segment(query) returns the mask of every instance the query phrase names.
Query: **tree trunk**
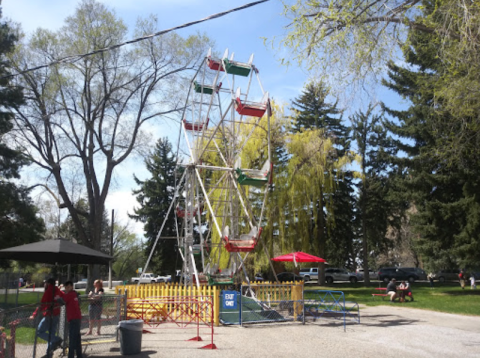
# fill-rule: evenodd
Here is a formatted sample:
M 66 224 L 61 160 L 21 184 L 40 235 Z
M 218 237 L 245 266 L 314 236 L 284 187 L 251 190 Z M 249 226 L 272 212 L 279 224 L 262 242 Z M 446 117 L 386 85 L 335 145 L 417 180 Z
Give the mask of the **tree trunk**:
M 361 206 L 362 204 L 362 235 L 363 261 L 364 283 L 366 287 L 370 285 L 369 270 L 369 265 L 368 261 L 369 257 L 367 236 L 366 219 L 367 215 L 366 214 L 367 191 L 366 184 L 365 173 L 363 173 L 364 177 L 363 182 L 363 196 Z
M 320 190 L 319 206 L 318 211 L 319 209 L 318 215 L 317 226 L 318 224 L 317 231 L 317 236 L 318 252 L 320 257 L 325 258 L 325 237 L 324 232 L 325 234 L 324 227 L 325 229 L 324 211 L 323 190 Z M 319 270 L 318 275 L 318 279 L 317 283 L 322 286 L 325 285 L 325 263 L 320 263 L 318 267 Z

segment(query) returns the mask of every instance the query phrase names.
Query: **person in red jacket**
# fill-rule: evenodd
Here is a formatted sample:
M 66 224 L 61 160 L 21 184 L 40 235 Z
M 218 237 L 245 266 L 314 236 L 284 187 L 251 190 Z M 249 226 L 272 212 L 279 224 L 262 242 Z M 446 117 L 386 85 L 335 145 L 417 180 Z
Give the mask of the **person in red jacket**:
M 60 309 L 60 305 L 57 301 L 63 296 L 63 292 L 58 289 L 55 285 L 55 281 L 53 278 L 49 278 L 45 283 L 45 290 L 41 300 L 41 304 L 33 313 L 30 317 L 30 319 L 34 319 L 41 309 L 43 317 L 37 328 L 37 336 L 48 342 L 47 349 L 47 354 L 41 358 L 47 358 L 51 357 L 54 350 L 60 347 L 63 340 L 56 335 L 59 319 Z
M 64 283 L 65 293 L 63 297 L 66 307 L 66 314 L 69 325 L 69 341 L 68 358 L 74 358 L 75 351 L 77 358 L 82 358 L 81 337 L 80 331 L 81 327 L 81 320 L 82 316 L 79 304 L 78 294 L 73 288 L 73 281 L 68 281 Z

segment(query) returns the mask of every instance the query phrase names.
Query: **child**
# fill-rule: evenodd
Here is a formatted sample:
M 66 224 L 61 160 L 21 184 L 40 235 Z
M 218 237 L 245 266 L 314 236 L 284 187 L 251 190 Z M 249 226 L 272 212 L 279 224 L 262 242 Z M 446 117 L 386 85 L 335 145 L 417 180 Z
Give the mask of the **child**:
M 59 301 L 63 294 L 56 285 L 55 279 L 50 278 L 44 282 L 45 290 L 41 300 L 41 304 L 30 317 L 32 321 L 41 310 L 43 317 L 37 328 L 37 336 L 46 341 L 49 342 L 47 346 L 47 354 L 43 358 L 51 358 L 54 350 L 61 347 L 62 339 L 56 335 L 58 323 L 59 323 L 60 308 Z
M 64 285 L 65 289 L 65 293 L 63 299 L 66 305 L 66 311 L 67 319 L 69 323 L 69 341 L 68 358 L 74 358 L 75 351 L 78 358 L 82 358 L 81 337 L 80 333 L 81 325 L 81 319 L 82 317 L 77 292 L 73 289 L 73 285 L 72 281 L 67 281 Z
M 476 284 L 474 275 L 473 274 L 470 278 L 471 284 L 471 289 L 476 289 Z
M 434 275 L 431 271 L 427 277 L 430 283 L 430 288 L 434 288 Z
M 84 335 L 88 335 L 92 334 L 93 327 L 97 324 L 97 331 L 96 335 L 100 335 L 101 325 L 101 318 L 103 307 L 102 297 L 104 293 L 103 285 L 103 281 L 98 279 L 94 281 L 94 290 L 89 293 L 88 297 L 90 302 L 89 307 L 89 319 L 90 319 L 88 332 Z

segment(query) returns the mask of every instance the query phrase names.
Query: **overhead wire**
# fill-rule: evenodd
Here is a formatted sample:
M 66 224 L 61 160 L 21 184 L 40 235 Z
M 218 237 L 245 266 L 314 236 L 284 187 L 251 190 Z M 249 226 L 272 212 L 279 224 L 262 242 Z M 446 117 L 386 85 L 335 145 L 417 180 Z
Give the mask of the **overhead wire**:
M 260 0 L 250 3 L 248 3 L 239 7 L 211 15 L 202 19 L 190 22 L 164 30 L 159 31 L 152 34 L 140 37 L 107 47 L 95 50 L 87 53 L 67 56 L 60 58 L 49 63 L 26 69 L 22 71 L 0 77 L 0 79 L 13 77 L 24 74 L 44 68 L 64 63 L 74 63 L 82 58 L 104 52 L 110 51 L 124 46 L 156 37 L 165 34 L 169 32 L 188 27 L 207 21 L 222 17 L 228 14 L 261 4 L 270 0 Z

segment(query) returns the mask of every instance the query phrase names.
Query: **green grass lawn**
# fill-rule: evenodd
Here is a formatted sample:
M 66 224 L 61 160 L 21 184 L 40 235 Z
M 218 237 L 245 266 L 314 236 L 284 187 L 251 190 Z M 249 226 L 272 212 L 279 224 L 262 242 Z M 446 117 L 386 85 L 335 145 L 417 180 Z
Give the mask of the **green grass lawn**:
M 41 298 L 43 294 L 43 290 L 38 292 L 25 292 L 19 293 L 18 297 L 18 301 L 17 305 L 20 306 L 37 303 L 40 302 Z M 15 308 L 16 294 L 10 292 L 5 298 L 5 294 L 0 294 L 0 307 L 3 309 Z
M 33 345 L 35 340 L 35 330 L 37 329 L 30 327 L 19 327 L 21 328 L 17 328 L 16 333 L 15 342 L 18 344 Z M 6 329 L 6 333 L 8 337 L 10 334 L 10 329 Z M 38 338 L 38 342 L 44 342 L 42 339 Z
M 397 302 L 392 304 L 404 307 L 430 310 L 456 314 L 473 315 L 480 315 L 480 289 L 475 290 L 471 290 L 469 285 L 463 291 L 458 284 L 446 283 L 444 284 L 436 283 L 433 289 L 426 283 L 412 283 L 412 291 L 414 298 L 414 302 L 399 303 Z M 382 293 L 375 290 L 379 285 L 374 283 L 369 287 L 364 287 L 362 283 L 352 284 L 336 284 L 322 287 L 309 284 L 305 285 L 305 290 L 335 290 L 344 292 L 346 301 L 352 301 L 369 306 L 388 305 L 392 305 L 386 297 L 384 301 L 380 298 L 372 299 L 372 293 Z M 381 287 L 386 287 L 386 284 L 382 284 Z

